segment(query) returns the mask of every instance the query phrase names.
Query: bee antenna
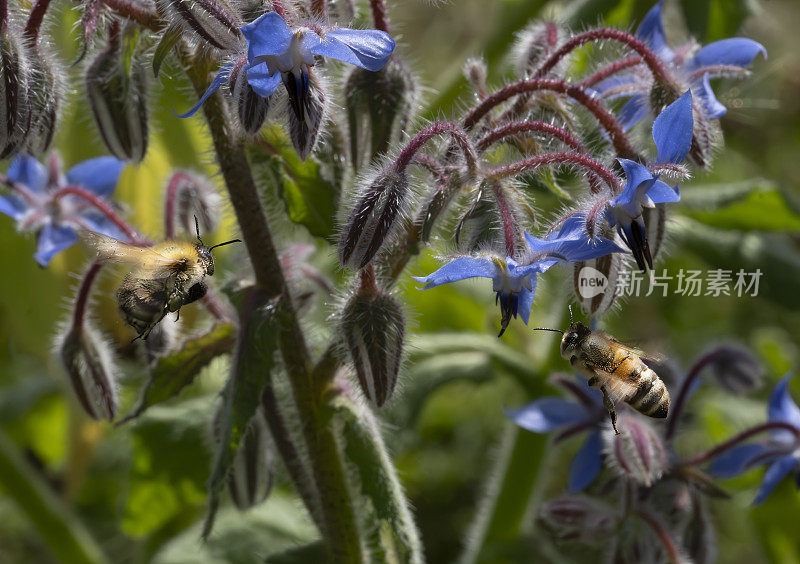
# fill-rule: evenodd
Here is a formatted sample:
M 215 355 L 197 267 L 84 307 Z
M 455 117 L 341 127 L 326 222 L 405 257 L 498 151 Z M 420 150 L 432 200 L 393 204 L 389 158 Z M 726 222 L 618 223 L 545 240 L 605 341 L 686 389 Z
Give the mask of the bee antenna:
M 571 306 L 571 303 L 568 307 L 570 316 L 570 326 L 574 326 L 573 317 Z
M 532 330 L 536 330 L 547 331 L 555 332 L 559 333 L 563 335 L 564 333 L 564 331 L 555 329 L 547 328 L 532 328 Z
M 199 231 L 199 223 L 198 219 L 196 215 L 194 215 L 195 224 L 196 228 L 196 233 L 198 241 L 202 244 L 203 244 Z
M 233 243 L 239 242 L 243 242 L 239 239 L 236 239 L 214 245 L 208 249 L 210 251 L 215 248 L 219 247 Z

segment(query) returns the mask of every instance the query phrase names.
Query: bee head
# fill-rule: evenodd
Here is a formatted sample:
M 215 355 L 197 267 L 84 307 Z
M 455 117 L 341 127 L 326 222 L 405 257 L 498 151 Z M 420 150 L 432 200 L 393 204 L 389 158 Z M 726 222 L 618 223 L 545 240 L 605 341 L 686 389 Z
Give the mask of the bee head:
M 591 332 L 590 328 L 579 322 L 577 323 L 573 323 L 570 327 L 564 334 L 561 341 L 560 350 L 562 357 L 569 359 L 580 346 L 582 342 Z
M 211 276 L 214 274 L 215 268 L 213 257 L 211 251 L 215 248 L 237 242 L 241 242 L 241 240 L 237 239 L 232 240 L 219 244 L 214 245 L 210 247 L 205 245 L 200 237 L 199 228 L 199 223 L 197 217 L 195 216 L 196 231 L 198 242 L 195 246 L 199 259 L 205 270 L 206 275 Z

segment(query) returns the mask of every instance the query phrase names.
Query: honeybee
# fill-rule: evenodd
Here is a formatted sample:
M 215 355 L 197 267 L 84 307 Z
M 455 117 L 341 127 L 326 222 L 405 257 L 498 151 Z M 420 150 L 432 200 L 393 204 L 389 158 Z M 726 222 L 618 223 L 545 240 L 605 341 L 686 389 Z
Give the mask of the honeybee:
M 562 333 L 560 351 L 563 358 L 569 361 L 573 368 L 588 379 L 588 385 L 601 390 L 604 405 L 609 413 L 615 433 L 619 434 L 616 425 L 616 413 L 612 398 L 623 401 L 642 414 L 656 418 L 666 418 L 669 412 L 670 396 L 663 382 L 655 372 L 644 363 L 643 358 L 659 362 L 658 357 L 624 345 L 613 337 L 603 332 L 593 331 L 582 323 L 573 321 L 571 306 L 570 309 L 570 326 L 567 331 L 543 328 L 536 329 Z
M 211 253 L 212 249 L 240 241 L 236 239 L 209 247 L 205 245 L 200 237 L 198 221 L 195 216 L 198 243 L 174 240 L 168 240 L 149 247 L 133 246 L 94 232 L 82 232 L 83 239 L 97 252 L 97 260 L 102 263 L 122 263 L 131 266 L 131 271 L 126 275 L 116 293 L 116 297 L 122 318 L 137 331 L 137 338 L 146 339 L 154 327 L 171 311 L 180 315 L 180 307 L 200 299 L 208 292 L 203 278 L 214 275 L 214 261 Z

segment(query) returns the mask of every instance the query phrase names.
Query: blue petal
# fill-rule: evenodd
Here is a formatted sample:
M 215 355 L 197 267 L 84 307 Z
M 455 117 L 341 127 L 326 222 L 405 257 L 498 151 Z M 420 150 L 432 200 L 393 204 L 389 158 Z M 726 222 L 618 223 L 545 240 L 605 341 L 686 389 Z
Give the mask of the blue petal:
M 583 405 L 554 397 L 546 397 L 537 400 L 521 408 L 514 410 L 505 410 L 506 415 L 517 425 L 529 431 L 540 433 L 547 433 L 565 426 L 586 421 L 590 416 Z
M 83 187 L 101 197 L 109 198 L 116 188 L 119 177 L 126 163 L 112 156 L 105 156 L 84 161 L 71 168 L 66 175 L 67 182 L 71 185 Z
M 533 304 L 535 294 L 537 279 L 534 273 L 531 278 L 531 284 L 532 290 L 523 287 L 519 293 L 518 304 L 518 314 L 525 324 L 527 325 L 529 320 L 530 315 Z
M 619 158 L 618 161 L 624 171 L 626 178 L 626 182 L 623 191 L 610 202 L 611 206 L 616 207 L 628 205 L 636 200 L 637 192 L 637 188 L 646 183 L 652 184 L 654 180 L 653 176 L 649 169 L 643 165 L 629 159 Z
M 35 260 L 43 267 L 46 267 L 54 256 L 58 253 L 76 243 L 78 239 L 77 233 L 71 227 L 56 225 L 51 223 L 47 223 L 38 235 L 37 251 L 34 255 Z
M 731 65 L 744 68 L 748 67 L 756 56 L 760 53 L 767 57 L 767 51 L 762 45 L 755 41 L 745 38 L 728 38 L 708 44 L 697 52 L 685 65 L 689 71 L 715 65 Z
M 193 116 L 207 99 L 215 92 L 228 80 L 230 72 L 235 64 L 233 63 L 229 63 L 224 66 L 215 77 L 209 87 L 199 100 L 197 104 L 184 114 L 175 114 L 180 118 L 185 118 Z
M 9 195 L 7 196 L 0 196 L 0 212 L 9 216 L 16 221 L 23 215 L 27 207 L 22 200 L 13 195 Z
M 701 81 L 693 85 L 698 91 L 698 98 L 706 116 L 710 119 L 718 119 L 727 113 L 727 108 L 718 101 L 710 85 L 710 75 L 704 74 Z
M 522 275 L 534 270 L 534 266 L 539 262 L 540 266 L 535 271 L 543 272 L 559 260 L 576 261 L 587 260 L 615 252 L 625 252 L 612 241 L 602 237 L 590 238 L 585 226 L 586 217 L 582 214 L 574 214 L 565 220 L 558 231 L 549 235 L 544 241 L 525 232 L 526 241 L 534 253 L 550 253 L 555 256 L 550 260 L 541 260 L 529 265 L 519 267 L 515 270 Z
M 449 262 L 430 275 L 423 277 L 413 277 L 416 281 L 426 285 L 421 289 L 429 289 L 444 284 L 475 277 L 493 278 L 497 273 L 497 265 L 490 259 L 486 258 L 464 257 L 459 257 Z
M 279 55 L 288 51 L 293 37 L 293 33 L 282 17 L 272 10 L 264 14 L 252 22 L 240 28 L 240 29 L 248 44 L 248 60 L 253 62 L 256 57 L 270 55 Z
M 677 187 L 674 189 L 662 181 L 657 180 L 646 192 L 647 195 L 654 204 L 676 202 L 680 200 L 680 196 Z
M 568 488 L 569 493 L 575 493 L 581 491 L 590 485 L 596 478 L 599 474 L 602 468 L 602 442 L 599 432 L 592 432 L 587 438 L 583 445 L 578 452 L 572 462 L 569 475 Z
M 30 155 L 23 154 L 16 157 L 9 167 L 6 174 L 9 180 L 23 185 L 35 192 L 43 192 L 46 190 L 48 181 L 48 172 L 45 166 L 40 163 Z
M 634 125 L 646 117 L 650 112 L 650 104 L 647 96 L 643 95 L 636 95 L 626 102 L 620 109 L 617 116 L 617 120 L 620 124 L 625 132 L 629 131 Z
M 736 476 L 749 469 L 748 465 L 755 457 L 759 456 L 766 451 L 766 447 L 758 443 L 749 443 L 734 447 L 716 458 L 710 466 L 709 471 L 711 475 L 721 478 L 730 478 Z
M 691 91 L 689 90 L 677 100 L 668 106 L 658 115 L 653 124 L 652 133 L 657 149 L 657 163 L 680 163 L 684 161 L 691 147 L 693 132 L 693 116 Z
M 395 42 L 389 34 L 383 31 L 375 30 L 357 30 L 341 28 L 326 33 L 321 43 L 311 49 L 312 53 L 333 58 L 372 71 L 380 70 L 387 62 L 395 47 Z
M 612 100 L 623 97 L 630 96 L 636 92 L 640 92 L 639 88 L 643 85 L 642 79 L 635 75 L 631 74 L 621 74 L 612 76 L 603 80 L 592 86 L 589 90 L 595 97 L 600 96 L 607 100 Z M 609 95 L 605 94 L 613 89 L 615 92 Z
M 797 459 L 790 455 L 779 459 L 770 466 L 765 474 L 760 488 L 753 502 L 754 505 L 761 505 L 769 495 L 775 488 L 797 465 Z
M 667 62 L 671 61 L 674 57 L 674 53 L 669 47 L 667 43 L 663 25 L 662 12 L 661 14 L 663 0 L 661 0 L 650 10 L 641 23 L 636 32 L 636 36 L 640 39 L 653 51 L 661 58 Z
M 269 76 L 268 68 L 266 63 L 260 63 L 252 66 L 246 70 L 247 82 L 252 87 L 256 94 L 264 98 L 269 98 L 281 82 L 281 74 L 277 72 L 272 76 Z
M 800 409 L 791 397 L 788 385 L 792 375 L 788 373 L 777 385 L 771 394 L 768 407 L 768 419 L 771 421 L 780 421 L 785 422 L 800 428 Z M 791 442 L 794 438 L 793 434 L 787 430 L 776 430 L 771 433 L 775 439 L 787 442 Z

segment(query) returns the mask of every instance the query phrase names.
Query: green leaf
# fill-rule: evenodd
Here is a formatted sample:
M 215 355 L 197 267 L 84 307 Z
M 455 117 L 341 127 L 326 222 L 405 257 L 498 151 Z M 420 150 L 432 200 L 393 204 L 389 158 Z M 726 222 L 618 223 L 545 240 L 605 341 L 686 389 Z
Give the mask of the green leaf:
M 777 190 L 759 190 L 753 191 L 742 198 L 720 209 L 709 212 L 689 212 L 687 215 L 707 225 L 723 229 L 732 229 L 744 231 L 758 230 L 763 231 L 800 231 L 800 215 L 791 209 L 783 195 Z
M 173 25 L 166 30 L 162 36 L 155 50 L 153 58 L 153 70 L 155 78 L 159 77 L 160 69 L 164 61 L 175 45 L 177 45 L 181 38 L 183 33 L 182 27 L 177 25 Z
M 719 209 L 741 201 L 756 192 L 767 192 L 776 190 L 774 182 L 761 178 L 753 178 L 737 182 L 729 182 L 709 184 L 699 184 L 693 183 L 687 186 L 681 186 L 680 203 L 683 209 L 689 208 L 694 211 L 715 211 Z
M 279 298 L 268 302 L 262 289 L 249 288 L 242 291 L 239 299 L 234 299 L 242 304 L 241 324 L 234 361 L 224 392 L 217 447 L 208 484 L 209 506 L 203 530 L 203 538 L 207 538 L 211 531 L 219 501 L 219 494 L 245 432 L 260 403 L 261 394 L 270 377 L 270 373 L 274 366 L 274 355 L 278 345 L 279 325 L 277 318 L 280 306 Z
M 314 155 L 309 156 L 303 163 L 280 128 L 274 127 L 264 129 L 264 141 L 250 149 L 251 160 L 267 178 L 268 183 L 276 187 L 291 221 L 306 227 L 311 234 L 334 242 L 339 191 L 337 185 L 331 178 L 331 171 L 321 165 Z
M 165 401 L 177 395 L 183 388 L 191 383 L 201 370 L 215 358 L 231 351 L 234 341 L 232 324 L 217 324 L 211 331 L 198 337 L 187 340 L 181 350 L 169 356 L 160 358 L 153 369 L 149 380 L 143 389 L 139 400 L 130 413 L 121 419 L 116 425 L 120 425 L 138 417 L 151 406 Z

